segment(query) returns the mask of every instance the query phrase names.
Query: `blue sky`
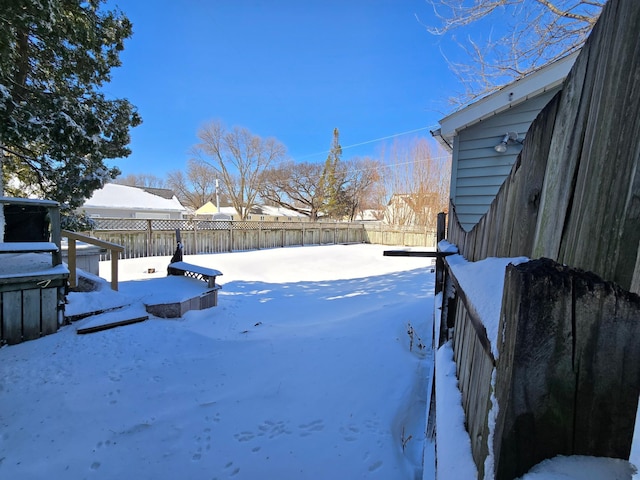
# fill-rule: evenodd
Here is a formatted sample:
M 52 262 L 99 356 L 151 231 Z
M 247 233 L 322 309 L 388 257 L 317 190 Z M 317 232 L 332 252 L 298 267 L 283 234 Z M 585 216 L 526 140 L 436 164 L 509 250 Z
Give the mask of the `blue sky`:
M 442 39 L 429 34 L 416 16 L 424 23 L 435 22 L 431 8 L 425 0 L 272 0 L 194 0 L 141 2 L 137 0 L 116 0 L 106 4 L 110 8 L 116 5 L 133 21 L 134 33 L 121 56 L 123 66 L 113 71 L 112 82 L 104 87 L 108 97 L 128 98 L 138 108 L 144 123 L 132 131 L 131 156 L 112 162 L 126 174 L 148 173 L 164 178 L 169 171 L 185 169 L 191 147 L 198 142 L 197 131 L 207 120 L 220 120 L 229 127 L 241 126 L 262 137 L 275 137 L 287 147 L 288 156 L 299 161 L 324 161 L 331 144 L 333 128 L 339 128 L 344 159 L 354 156 L 377 156 L 384 138 L 406 132 L 401 138 L 419 135 L 430 138 L 429 130 L 448 112 L 447 98 L 460 88 L 440 52 Z

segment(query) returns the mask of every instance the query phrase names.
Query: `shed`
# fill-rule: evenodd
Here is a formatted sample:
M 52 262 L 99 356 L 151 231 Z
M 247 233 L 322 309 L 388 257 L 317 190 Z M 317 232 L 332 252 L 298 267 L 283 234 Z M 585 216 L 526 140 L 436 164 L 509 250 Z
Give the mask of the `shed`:
M 452 168 L 450 190 L 450 197 L 462 227 L 468 232 L 488 210 L 500 187 L 509 174 L 522 147 L 522 143 L 531 124 L 543 108 L 561 89 L 562 83 L 573 65 L 577 56 L 576 52 L 548 65 L 439 120 L 440 128 L 430 133 L 452 154 Z

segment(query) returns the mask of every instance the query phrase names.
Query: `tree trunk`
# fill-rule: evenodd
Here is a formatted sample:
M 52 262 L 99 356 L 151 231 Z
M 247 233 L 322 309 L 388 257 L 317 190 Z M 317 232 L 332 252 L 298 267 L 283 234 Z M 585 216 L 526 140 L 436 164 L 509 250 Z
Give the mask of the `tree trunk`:
M 0 197 L 4 196 L 3 170 L 4 156 L 4 151 L 0 142 Z M 0 204 L 0 243 L 4 242 L 5 223 L 4 210 L 4 204 Z

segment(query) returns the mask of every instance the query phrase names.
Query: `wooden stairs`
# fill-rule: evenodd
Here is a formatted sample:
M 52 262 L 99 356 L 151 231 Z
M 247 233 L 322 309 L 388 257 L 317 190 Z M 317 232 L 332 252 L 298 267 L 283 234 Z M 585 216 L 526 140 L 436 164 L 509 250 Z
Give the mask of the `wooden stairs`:
M 143 305 L 137 306 L 127 305 L 93 312 L 89 312 L 73 317 L 67 317 L 67 321 L 80 323 L 76 329 L 77 334 L 85 334 L 97 332 L 121 326 L 129 325 L 142 322 L 150 318 Z

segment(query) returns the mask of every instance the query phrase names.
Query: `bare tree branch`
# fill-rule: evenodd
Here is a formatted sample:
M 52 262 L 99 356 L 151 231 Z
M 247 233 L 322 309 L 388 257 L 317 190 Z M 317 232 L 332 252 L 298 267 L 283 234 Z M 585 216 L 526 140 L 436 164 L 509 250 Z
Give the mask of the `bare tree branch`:
M 284 159 L 286 151 L 285 147 L 279 142 L 272 138 L 263 139 L 253 134 L 245 128 L 235 127 L 229 131 L 220 121 L 211 121 L 198 131 L 198 135 L 202 142 L 194 148 L 194 152 L 201 161 L 211 166 L 219 175 L 232 204 L 240 216 L 242 220 L 246 219 L 250 210 L 254 205 L 262 183 L 263 173 L 272 165 Z
M 422 225 L 435 229 L 436 216 L 438 212 L 446 210 L 448 206 L 449 191 L 450 165 L 449 155 L 445 155 L 438 151 L 434 151 L 432 145 L 424 138 L 396 140 L 388 147 L 383 150 L 382 155 L 385 169 L 381 176 L 384 181 L 384 189 L 379 193 L 384 196 L 379 201 L 386 204 L 385 219 L 387 223 L 398 225 Z
M 450 61 L 451 54 L 445 54 L 448 64 L 465 89 L 450 100 L 455 104 L 466 104 L 495 90 L 502 86 L 570 53 L 581 48 L 598 18 L 606 0 L 429 0 L 441 25 L 437 26 L 426 26 L 427 30 L 434 35 L 449 36 L 453 43 L 461 47 L 466 56 L 464 61 Z M 470 33 L 462 43 L 455 40 L 454 31 L 470 31 L 471 26 L 485 24 L 481 21 L 495 26 L 488 37 L 481 39 L 476 28 L 473 38 Z M 501 34 L 497 39 L 492 38 L 496 30 Z

